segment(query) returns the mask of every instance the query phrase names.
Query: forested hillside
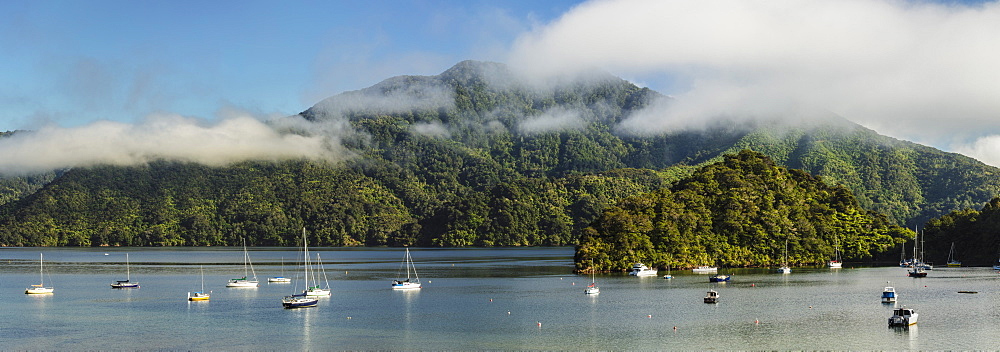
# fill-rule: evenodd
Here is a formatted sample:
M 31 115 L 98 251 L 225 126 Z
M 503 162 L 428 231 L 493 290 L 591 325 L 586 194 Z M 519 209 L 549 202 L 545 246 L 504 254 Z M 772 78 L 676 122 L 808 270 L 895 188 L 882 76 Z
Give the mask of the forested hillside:
M 997 265 L 1000 258 L 1000 205 L 1000 198 L 995 198 L 978 210 L 971 208 L 953 211 L 940 217 L 928 221 L 923 231 L 926 260 L 942 265 L 946 263 L 952 244 L 955 248 L 955 258 L 965 265 L 984 266 Z M 909 248 L 913 249 L 914 243 L 908 243 Z
M 770 158 L 755 152 L 743 151 L 737 154 L 724 156 L 724 161 L 701 168 L 672 187 L 630 197 L 609 208 L 585 231 L 574 258 L 579 271 L 625 271 L 638 261 L 656 267 L 688 268 L 703 265 L 716 265 L 733 267 L 777 265 L 782 263 L 786 242 L 788 250 L 788 263 L 792 265 L 822 263 L 833 258 L 835 245 L 839 244 L 843 257 L 847 260 L 869 259 L 874 255 L 895 248 L 913 237 L 913 232 L 892 224 L 881 214 L 864 210 L 848 190 L 841 186 L 829 186 L 817 178 L 801 171 L 778 167 Z
M 787 120 L 720 121 L 703 128 L 637 135 L 621 129 L 619 124 L 664 96 L 607 74 L 542 87 L 524 82 L 501 64 L 465 61 L 436 76 L 404 76 L 391 78 L 371 87 L 330 97 L 300 114 L 320 134 L 323 126 L 339 126 L 338 140 L 355 156 L 337 165 L 306 161 L 248 162 L 220 168 L 166 161 L 131 167 L 104 166 L 69 170 L 41 190 L 0 207 L 0 245 L 235 245 L 242 236 L 255 245 L 291 244 L 303 226 L 322 236 L 320 245 L 529 246 L 576 244 L 583 229 L 606 208 L 624 198 L 666 187 L 706 164 L 719 161 L 724 154 L 749 149 L 771 156 L 778 164 L 820 175 L 828 185 L 842 184 L 855 193 L 860 206 L 887 214 L 891 222 L 911 226 L 952 210 L 979 206 L 1000 193 L 997 169 L 966 157 L 886 137 L 837 117 L 810 117 L 794 123 Z

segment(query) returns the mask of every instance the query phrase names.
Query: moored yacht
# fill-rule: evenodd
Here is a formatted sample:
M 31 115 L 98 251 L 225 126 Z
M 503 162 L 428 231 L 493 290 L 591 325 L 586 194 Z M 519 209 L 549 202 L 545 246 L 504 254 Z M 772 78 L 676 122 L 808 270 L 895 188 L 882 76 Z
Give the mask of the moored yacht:
M 717 291 L 713 290 L 709 290 L 704 298 L 704 303 L 718 303 L 719 295 Z
M 885 286 L 883 293 L 882 291 L 881 302 L 884 303 L 892 303 L 896 302 L 897 298 L 897 295 L 894 289 L 894 287 L 890 286 Z
M 652 269 L 648 267 L 642 263 L 635 263 L 628 275 L 635 276 L 656 276 L 658 271 L 656 269 Z
M 717 273 L 718 269 L 717 267 L 711 266 L 700 266 L 691 270 L 693 273 L 702 274 L 706 274 Z
M 917 324 L 918 320 L 918 314 L 915 309 L 904 307 L 894 309 L 893 316 L 888 319 L 888 326 L 900 326 L 904 327 L 912 325 Z

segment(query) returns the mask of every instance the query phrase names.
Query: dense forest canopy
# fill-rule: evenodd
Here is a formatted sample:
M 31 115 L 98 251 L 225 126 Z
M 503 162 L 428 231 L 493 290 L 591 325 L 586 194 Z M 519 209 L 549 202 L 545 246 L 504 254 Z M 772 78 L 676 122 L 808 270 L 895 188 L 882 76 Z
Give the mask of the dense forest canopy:
M 945 264 L 954 245 L 954 257 L 965 265 L 986 266 L 997 265 L 1000 258 L 1000 215 L 1000 198 L 994 198 L 979 210 L 971 209 L 956 210 L 927 222 L 926 227 L 922 229 L 922 235 L 925 242 L 925 255 L 927 260 L 939 264 Z M 910 243 L 910 248 L 915 245 L 919 246 L 919 243 Z
M 892 224 L 883 215 L 862 209 L 849 190 L 841 186 L 829 186 L 818 178 L 799 171 L 779 167 L 768 157 L 752 151 L 743 151 L 737 154 L 725 156 L 722 162 L 706 166 L 671 187 L 627 198 L 609 208 L 585 231 L 575 255 L 577 269 L 583 271 L 625 271 L 637 262 L 657 267 L 682 268 L 709 265 L 736 267 L 777 265 L 782 263 L 786 242 L 788 250 L 788 263 L 792 265 L 822 263 L 833 258 L 836 245 L 846 260 L 870 259 L 875 255 L 896 248 L 913 237 L 913 231 Z
M 237 245 L 241 236 L 254 245 L 290 245 L 303 226 L 321 236 L 321 245 L 519 246 L 576 244 L 591 222 L 622 199 L 664 188 L 726 155 L 748 149 L 769 155 L 776 163 L 823 177 L 827 185 L 842 185 L 855 193 L 860 206 L 886 214 L 890 222 L 910 227 L 952 210 L 980 206 L 1000 193 L 997 169 L 966 157 L 883 136 L 838 117 L 814 117 L 795 122 L 786 119 L 717 121 L 699 129 L 687 129 L 640 135 L 621 128 L 621 123 L 665 96 L 606 74 L 544 87 L 527 83 L 502 64 L 464 61 L 437 76 L 404 76 L 391 78 L 368 88 L 336 95 L 289 119 L 301 119 L 319 126 L 326 122 L 346 126 L 340 140 L 355 157 L 336 164 L 299 160 L 279 162 L 247 162 L 216 168 L 166 160 L 145 165 L 79 167 L 60 174 L 40 189 L 24 191 L 8 198 L 0 210 L 0 245 L 98 246 L 103 245 Z

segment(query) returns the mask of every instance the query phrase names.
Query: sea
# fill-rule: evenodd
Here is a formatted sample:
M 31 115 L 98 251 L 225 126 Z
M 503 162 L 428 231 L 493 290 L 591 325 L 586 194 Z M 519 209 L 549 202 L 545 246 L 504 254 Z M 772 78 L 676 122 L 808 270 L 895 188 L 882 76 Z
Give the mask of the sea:
M 731 283 L 709 283 L 708 276 L 673 269 L 671 281 L 658 277 L 631 277 L 621 273 L 574 275 L 571 247 L 513 248 L 409 248 L 422 289 L 408 292 L 391 290 L 390 281 L 406 275 L 402 248 L 310 248 L 321 257 L 320 285 L 328 283 L 334 292 L 313 308 L 283 309 L 280 298 L 304 289 L 301 252 L 293 248 L 249 248 L 252 271 L 245 265 L 243 248 L 201 248 L 0 248 L 0 350 L 593 350 L 994 350 L 1000 348 L 1000 274 L 986 267 L 936 268 L 925 278 L 908 278 L 904 268 L 845 265 L 842 269 L 794 266 L 792 274 L 779 274 L 770 269 L 719 269 L 733 276 Z M 889 328 L 887 322 L 896 306 L 916 308 L 920 322 L 908 328 Z M 259 288 L 225 288 L 229 279 L 246 275 L 260 279 Z M 50 295 L 25 295 L 24 289 L 42 280 L 56 291 Z M 202 289 L 202 276 L 211 301 L 187 302 L 187 293 Z M 879 302 L 884 287 L 894 286 L 900 298 L 894 305 Z M 141 285 L 136 289 L 112 289 L 109 284 L 127 277 Z M 702 303 L 707 290 L 720 292 L 718 304 Z M 267 277 L 293 277 L 291 284 L 267 284 Z M 602 290 L 597 296 L 583 293 L 592 280 Z M 44 254 L 44 271 L 40 273 L 39 258 Z

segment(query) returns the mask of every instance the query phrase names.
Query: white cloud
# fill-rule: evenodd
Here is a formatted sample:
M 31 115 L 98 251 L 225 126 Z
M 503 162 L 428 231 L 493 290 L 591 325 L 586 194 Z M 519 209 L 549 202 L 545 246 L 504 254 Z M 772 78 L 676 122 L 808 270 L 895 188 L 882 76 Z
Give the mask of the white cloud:
M 585 128 L 585 121 L 582 117 L 579 112 L 560 108 L 555 108 L 549 110 L 538 116 L 529 117 L 519 122 L 517 128 L 521 133 L 530 134 L 567 131 L 572 130 L 579 130 Z
M 413 133 L 414 133 L 430 137 L 441 138 L 450 138 L 451 134 L 447 127 L 440 122 L 436 121 L 429 123 L 418 123 L 414 124 L 411 128 Z
M 55 169 L 103 164 L 116 165 L 138 165 L 161 159 L 194 162 L 212 166 L 221 166 L 244 160 L 273 160 L 302 159 L 336 161 L 348 156 L 339 143 L 338 137 L 329 133 L 297 134 L 283 133 L 249 115 L 236 116 L 210 124 L 198 120 L 177 115 L 154 115 L 137 124 L 128 124 L 110 121 L 99 121 L 75 128 L 45 127 L 36 131 L 19 133 L 6 138 L 0 138 L 0 155 L 6 156 L 0 160 L 0 174 L 14 175 L 41 172 Z M 300 127 L 316 131 L 318 126 L 306 126 L 300 122 Z
M 584 3 L 551 23 L 519 37 L 508 60 L 513 68 L 524 68 L 534 76 L 569 74 L 598 67 L 624 77 L 669 77 L 677 91 L 664 91 L 677 99 L 670 105 L 658 104 L 659 110 L 636 115 L 625 126 L 648 131 L 695 127 L 713 118 L 786 114 L 803 110 L 832 112 L 888 135 L 941 146 L 955 145 L 992 133 L 1000 133 L 1000 52 L 1000 3 L 994 2 L 973 6 L 897 0 L 720 0 L 698 1 L 674 0 L 603 0 Z

